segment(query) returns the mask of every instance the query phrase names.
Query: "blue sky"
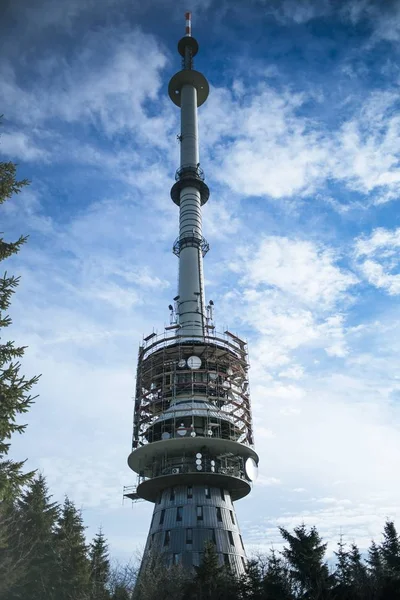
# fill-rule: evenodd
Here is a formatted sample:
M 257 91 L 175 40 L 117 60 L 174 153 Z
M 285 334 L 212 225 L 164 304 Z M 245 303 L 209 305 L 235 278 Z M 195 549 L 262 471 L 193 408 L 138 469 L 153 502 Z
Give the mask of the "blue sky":
M 145 541 L 152 508 L 148 503 L 121 506 L 122 486 L 135 482 L 125 462 L 130 449 L 135 368 L 138 342 L 154 328 L 160 332 L 168 321 L 168 305 L 176 293 L 177 261 L 170 250 L 178 230 L 178 212 L 168 195 L 179 159 L 179 112 L 166 95 L 169 78 L 181 67 L 175 44 L 184 32 L 184 10 L 193 10 L 193 32 L 201 45 L 195 66 L 208 77 L 211 88 L 208 102 L 199 109 L 201 160 L 212 195 L 204 210 L 204 234 L 212 247 L 205 260 L 207 297 L 213 299 L 218 330 L 226 326 L 249 339 L 252 397 L 261 475 L 251 495 L 236 505 L 247 549 L 279 547 L 278 525 L 315 524 L 329 542 L 341 535 L 365 548 L 372 537 L 378 538 L 386 516 L 400 521 L 400 485 L 397 475 L 400 458 L 400 412 L 399 215 L 400 167 L 399 66 L 400 4 L 356 0 L 347 2 L 272 0 L 237 1 L 193 0 L 191 7 L 179 1 L 159 0 L 140 4 L 123 0 L 37 0 L 8 4 L 2 20 L 0 112 L 4 114 L 0 150 L 3 159 L 18 161 L 20 177 L 30 177 L 32 186 L 2 207 L 2 229 L 10 239 L 22 233 L 31 236 L 19 256 L 8 261 L 7 269 L 21 275 L 21 283 L 12 305 L 12 339 L 29 346 L 22 366 L 27 375 L 43 373 L 37 391 L 40 396 L 28 416 L 28 432 L 13 441 L 14 456 L 43 471 L 57 500 L 66 493 L 83 509 L 89 537 L 101 523 L 115 557 L 127 561 Z

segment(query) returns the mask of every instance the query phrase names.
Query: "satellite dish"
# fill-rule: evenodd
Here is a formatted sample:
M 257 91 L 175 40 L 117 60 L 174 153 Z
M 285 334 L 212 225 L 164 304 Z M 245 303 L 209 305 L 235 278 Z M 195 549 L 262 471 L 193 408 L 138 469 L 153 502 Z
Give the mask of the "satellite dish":
M 202 454 L 201 453 L 197 453 L 196 456 L 197 459 L 201 459 L 202 458 Z
M 186 427 L 185 429 L 183 422 L 177 429 L 176 431 L 179 436 L 185 436 L 187 432 Z
M 186 362 L 185 359 L 181 359 L 180 361 L 179 359 L 178 366 L 180 368 L 184 368 L 186 366 Z
M 218 374 L 215 372 L 209 372 L 209 376 L 210 380 L 216 380 L 218 378 Z
M 164 441 L 165 440 L 170 438 L 170 433 L 168 432 L 164 432 L 161 437 Z
M 197 465 L 196 468 L 197 470 L 201 471 L 203 467 L 201 465 Z
M 190 369 L 198 369 L 200 368 L 202 363 L 201 359 L 197 356 L 192 356 L 188 358 L 187 363 L 187 364 Z
M 230 383 L 228 381 L 224 381 L 223 384 L 223 388 L 227 389 L 230 388 Z
M 210 428 L 207 432 L 207 434 L 208 436 L 212 436 L 213 433 L 211 429 Z
M 192 431 L 190 435 L 192 437 L 196 437 L 196 432 L 194 431 Z
M 250 481 L 256 481 L 256 480 L 258 476 L 258 467 L 254 459 L 250 457 L 246 460 L 245 467 L 245 469 L 246 475 Z
M 227 371 L 227 375 L 230 376 L 233 374 L 233 370 L 230 368 L 228 368 Z

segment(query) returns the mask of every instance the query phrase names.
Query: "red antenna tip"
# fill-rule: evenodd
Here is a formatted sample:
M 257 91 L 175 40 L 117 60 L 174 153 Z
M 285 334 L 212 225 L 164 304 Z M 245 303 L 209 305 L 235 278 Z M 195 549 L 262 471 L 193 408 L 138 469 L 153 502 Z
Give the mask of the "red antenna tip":
M 187 36 L 191 36 L 191 12 L 186 12 L 185 15 L 186 26 L 185 29 L 185 35 Z

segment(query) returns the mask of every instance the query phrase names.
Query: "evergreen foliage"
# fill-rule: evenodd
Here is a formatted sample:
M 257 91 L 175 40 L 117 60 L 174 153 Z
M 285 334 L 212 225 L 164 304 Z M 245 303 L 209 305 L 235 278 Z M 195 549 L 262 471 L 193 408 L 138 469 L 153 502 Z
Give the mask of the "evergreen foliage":
M 227 567 L 220 565 L 214 544 L 206 544 L 200 565 L 191 571 L 186 570 L 179 564 L 167 566 L 161 555 L 153 553 L 147 557 L 138 579 L 136 570 L 128 565 L 124 567 L 111 567 L 106 539 L 101 529 L 90 544 L 86 545 L 84 525 L 81 514 L 67 497 L 62 508 L 52 501 L 44 477 L 38 474 L 14 502 L 4 503 L 3 518 L 0 522 L 0 530 L 8 530 L 7 546 L 0 547 L 0 600 L 170 600 L 292 600 L 400 600 L 398 570 L 399 539 L 393 522 L 389 521 L 385 524 L 382 544 L 372 542 L 365 560 L 354 543 L 348 547 L 340 540 L 338 546 L 334 574 L 329 571 L 326 561 L 326 547 L 315 528 L 308 530 L 303 524 L 292 531 L 281 530 L 286 543 L 281 553 L 273 550 L 267 556 L 249 561 L 244 575 L 238 579 Z
M 110 595 L 107 586 L 110 575 L 110 563 L 108 553 L 108 548 L 106 540 L 101 530 L 100 530 L 94 539 L 90 547 L 89 555 L 90 563 L 90 600 L 110 600 Z
M 290 600 L 294 597 L 292 593 L 293 583 L 288 565 L 283 561 L 281 557 L 277 556 L 276 552 L 272 550 L 267 562 L 267 566 L 263 582 L 264 594 L 265 594 L 264 598 L 268 598 L 270 600 Z
M 16 504 L 16 512 L 18 523 L 14 533 L 19 537 L 17 550 L 23 554 L 26 568 L 22 576 L 14 587 L 16 596 L 33 600 L 40 600 L 45 597 L 50 600 L 58 598 L 55 583 L 57 568 L 57 557 L 54 546 L 54 535 L 59 513 L 59 507 L 57 503 L 51 501 L 44 475 L 39 475 L 21 495 Z
M 329 573 L 328 567 L 324 559 L 327 545 L 323 543 L 315 527 L 312 527 L 309 532 L 303 524 L 295 528 L 293 534 L 281 527 L 280 532 L 283 538 L 289 545 L 283 550 L 283 555 L 287 560 L 289 567 L 289 571 L 294 583 L 294 587 L 298 598 L 309 598 L 315 600 L 321 600 L 326 597 L 327 591 L 331 588 L 332 578 Z
M 18 422 L 18 417 L 27 412 L 34 399 L 30 394 L 31 389 L 37 381 L 38 377 L 27 379 L 19 372 L 21 367 L 19 360 L 24 354 L 25 347 L 16 347 L 12 341 L 0 342 L 0 501 L 14 497 L 19 489 L 32 478 L 33 472 L 23 473 L 24 461 L 15 461 L 8 458 L 10 447 L 10 439 L 13 433 L 22 433 L 27 426 Z M 2 204 L 28 184 L 27 180 L 16 180 L 16 165 L 11 162 L 0 162 L 0 204 Z M 0 329 L 5 328 L 11 325 L 11 320 L 7 313 L 11 303 L 11 299 L 19 282 L 19 277 L 9 276 L 6 271 L 0 279 Z M 8 242 L 0 236 L 0 262 L 17 253 L 26 241 L 26 237 L 21 236 L 17 241 Z
M 90 590 L 90 564 L 88 556 L 88 548 L 86 544 L 84 532 L 85 530 L 80 512 L 76 508 L 74 504 L 66 496 L 55 534 L 55 545 L 57 554 L 59 583 L 58 600 L 86 600 Z

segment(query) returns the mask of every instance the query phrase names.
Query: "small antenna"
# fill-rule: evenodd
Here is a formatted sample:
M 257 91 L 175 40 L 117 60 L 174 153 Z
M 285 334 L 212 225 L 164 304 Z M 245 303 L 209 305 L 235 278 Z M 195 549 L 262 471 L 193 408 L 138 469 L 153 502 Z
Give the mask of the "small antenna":
M 186 25 L 185 30 L 185 34 L 187 37 L 191 37 L 191 12 L 186 12 L 185 15 Z

